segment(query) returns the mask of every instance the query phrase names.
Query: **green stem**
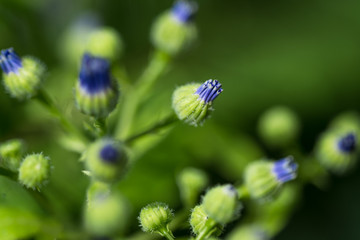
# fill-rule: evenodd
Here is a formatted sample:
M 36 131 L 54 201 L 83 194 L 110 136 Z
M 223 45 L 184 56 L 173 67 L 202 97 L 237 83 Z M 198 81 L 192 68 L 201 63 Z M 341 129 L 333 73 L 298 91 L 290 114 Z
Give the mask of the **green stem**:
M 249 192 L 246 186 L 247 185 L 241 185 L 236 188 L 238 193 L 239 199 L 245 199 L 250 197 Z
M 87 141 L 87 140 L 84 136 L 78 129 L 78 128 L 71 123 L 67 119 L 61 112 L 57 107 L 53 100 L 50 96 L 45 90 L 42 89 L 41 88 L 36 96 L 36 98 L 49 112 L 51 114 L 56 118 L 58 119 L 61 125 L 64 129 L 66 131 L 71 134 L 75 136 L 86 145 Z
M 159 234 L 164 237 L 168 239 L 169 240 L 174 240 L 174 237 L 172 233 L 168 228 L 167 226 L 166 228 L 160 229 L 158 231 Z
M 156 81 L 165 70 L 170 60 L 171 59 L 169 55 L 161 51 L 157 50 L 154 54 L 149 64 L 133 88 L 129 89 L 125 97 L 125 101 L 121 112 L 120 121 L 118 126 L 116 130 L 115 136 L 121 139 L 126 139 L 129 135 L 131 131 L 132 125 L 139 105 L 146 94 L 153 86 Z
M 106 135 L 107 131 L 106 120 L 105 118 L 94 119 L 94 123 L 93 125 L 97 132 L 97 136 L 100 137 L 101 137 L 105 135 Z
M 171 115 L 163 120 L 162 120 L 146 130 L 136 134 L 132 136 L 125 140 L 126 143 L 130 143 L 137 139 L 142 137 L 148 134 L 153 133 L 176 122 L 179 119 L 173 114 L 171 114 Z
M 202 240 L 207 238 L 211 236 L 215 229 L 213 228 L 216 226 L 216 222 L 214 221 L 209 221 L 205 226 L 205 228 L 200 234 L 196 236 L 195 240 Z

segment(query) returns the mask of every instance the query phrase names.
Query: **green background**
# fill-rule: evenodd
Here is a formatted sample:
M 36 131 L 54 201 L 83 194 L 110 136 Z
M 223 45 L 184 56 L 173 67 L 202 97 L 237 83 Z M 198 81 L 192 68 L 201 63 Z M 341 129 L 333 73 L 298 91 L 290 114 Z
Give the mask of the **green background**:
M 180 206 L 174 175 L 185 166 L 201 167 L 211 174 L 213 184 L 241 179 L 232 168 L 233 164 L 241 167 L 245 162 L 268 154 L 258 150 L 254 143 L 259 142 L 256 131 L 257 120 L 263 111 L 274 105 L 287 105 L 298 113 L 302 122 L 301 145 L 305 151 L 311 152 L 318 136 L 334 116 L 345 110 L 360 110 L 360 67 L 360 1 L 340 0 L 269 1 L 261 0 L 236 1 L 228 0 L 201 0 L 196 21 L 199 31 L 199 39 L 192 48 L 177 58 L 157 86 L 149 112 L 164 111 L 170 108 L 170 98 L 174 87 L 189 82 L 200 82 L 212 78 L 220 79 L 224 91 L 215 103 L 216 111 L 202 128 L 193 128 L 181 124 L 162 142 L 141 158 L 121 184 L 120 188 L 133 205 L 132 231 L 136 229 L 135 219 L 138 209 L 152 201 L 167 201 L 174 209 Z M 82 14 L 91 12 L 97 16 L 103 24 L 116 28 L 121 34 L 126 46 L 121 62 L 127 67 L 131 77 L 136 78 L 144 67 L 152 50 L 149 40 L 150 25 L 156 16 L 171 6 L 172 2 L 163 0 L 91 1 L 0 0 L 0 49 L 14 47 L 20 55 L 34 55 L 47 65 L 49 72 L 45 85 L 56 98 L 65 111 L 75 112 L 72 102 L 72 88 L 77 76 L 77 65 L 68 66 L 61 57 L 61 46 L 64 33 L 74 20 Z M 79 225 L 80 221 L 87 178 L 79 173 L 82 166 L 77 161 L 77 155 L 64 151 L 55 140 L 58 127 L 37 103 L 22 103 L 10 98 L 4 91 L 0 91 L 0 141 L 16 137 L 27 140 L 29 152 L 42 151 L 53 159 L 55 168 L 47 192 L 53 199 L 57 215 L 71 226 Z M 311 186 L 306 187 L 303 200 L 288 226 L 276 239 L 328 239 L 360 239 L 360 205 L 360 172 L 358 170 L 343 178 L 334 178 L 327 191 L 321 191 Z M 75 113 L 75 118 L 82 119 L 80 113 Z

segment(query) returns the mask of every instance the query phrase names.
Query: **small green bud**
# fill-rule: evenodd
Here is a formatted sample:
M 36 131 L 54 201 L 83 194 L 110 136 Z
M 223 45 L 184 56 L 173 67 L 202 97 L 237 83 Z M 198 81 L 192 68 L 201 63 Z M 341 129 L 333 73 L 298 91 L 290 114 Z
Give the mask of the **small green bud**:
M 85 209 L 85 227 L 87 231 L 97 236 L 107 236 L 112 235 L 119 232 L 123 232 L 125 229 L 127 220 L 125 221 L 129 214 L 129 207 L 126 200 L 118 193 L 113 192 L 109 192 L 105 193 L 100 191 L 92 196 Z
M 231 232 L 229 236 L 228 235 L 227 240 L 239 240 L 243 239 L 248 240 L 269 240 L 270 238 L 265 232 L 265 231 L 260 228 L 261 227 L 254 225 L 249 224 L 245 225 L 242 225 Z
M 172 98 L 172 106 L 176 114 L 180 120 L 182 120 L 191 125 L 196 126 L 203 123 L 208 116 L 209 116 L 211 111 L 213 111 L 212 104 L 216 97 L 223 91 L 222 86 L 217 80 L 210 79 L 206 81 L 202 85 L 194 83 L 185 85 L 178 88 L 174 91 Z
M 19 169 L 19 182 L 24 185 L 28 188 L 36 189 L 38 190 L 48 181 L 50 174 L 50 158 L 45 156 L 41 153 L 37 154 L 31 154 L 25 157 L 25 158 L 22 162 Z
M 197 8 L 195 4 L 184 1 L 178 1 L 173 7 L 172 11 L 168 11 L 158 17 L 159 18 L 155 21 L 151 31 L 151 40 L 155 47 L 169 54 L 173 55 L 177 54 L 181 51 L 186 48 L 193 43 L 197 35 L 197 31 L 195 26 L 191 20 Z
M 29 98 L 35 95 L 42 81 L 45 71 L 44 65 L 34 58 L 30 57 L 26 57 L 20 58 L 15 52 L 12 47 L 1 51 L 0 58 L 0 65 L 4 73 L 3 74 L 4 86 L 11 96 L 20 100 Z
M 298 165 L 294 161 L 292 157 L 287 157 L 274 162 L 262 160 L 251 163 L 246 167 L 245 172 L 245 184 L 248 190 L 251 197 L 255 199 L 262 200 L 271 198 L 279 189 L 284 183 L 296 178 Z
M 1 166 L 15 172 L 16 170 L 17 172 L 21 162 L 25 147 L 23 141 L 18 139 L 13 139 L 1 144 L 0 147 L 0 162 Z
M 174 216 L 173 212 L 172 211 L 166 204 L 162 203 L 152 203 L 143 208 L 140 213 L 139 218 L 138 218 L 143 231 L 146 232 L 154 233 L 154 232 L 164 236 L 172 235 L 171 231 L 169 229 L 169 223 L 173 220 Z
M 329 131 L 323 134 L 320 138 L 316 146 L 316 156 L 319 162 L 328 170 L 336 174 L 340 175 L 345 173 L 352 169 L 356 163 L 358 156 L 359 149 L 358 138 L 354 132 L 350 132 L 341 130 L 335 131 Z
M 206 214 L 204 210 L 202 205 L 197 205 L 192 211 L 190 219 L 190 224 L 192 228 L 193 234 L 198 235 L 204 232 L 209 232 L 207 233 L 214 236 L 218 236 L 222 233 L 223 227 L 223 225 L 219 224 L 218 224 Z M 207 229 L 210 227 L 212 229 Z
M 190 207 L 192 206 L 196 203 L 201 192 L 207 186 L 208 182 L 208 177 L 205 172 L 201 170 L 193 168 L 187 168 L 183 170 L 182 170 L 178 176 L 177 179 L 177 184 L 178 184 L 182 200 L 186 206 Z
M 86 47 L 86 51 L 95 56 L 105 58 L 111 61 L 117 60 L 120 56 L 122 52 L 123 48 L 123 43 L 120 34 L 116 30 L 109 27 L 105 27 L 94 30 L 90 33 L 88 41 Z
M 263 114 L 260 118 L 259 122 L 258 129 L 260 136 L 267 145 L 271 147 L 279 148 L 286 147 L 292 144 L 297 139 L 300 128 L 300 124 L 299 120 L 297 116 L 290 108 L 278 106 L 270 109 Z
M 85 155 L 86 169 L 91 172 L 91 176 L 98 180 L 98 181 L 111 182 L 119 179 L 125 171 L 128 159 L 128 158 L 123 145 L 121 143 L 111 139 L 105 138 L 96 141 L 96 142 L 90 145 Z
M 241 206 L 240 202 L 238 200 L 238 194 L 236 189 L 232 185 L 228 184 L 226 185 L 218 186 L 211 189 L 207 192 L 203 199 L 202 206 L 203 204 L 204 211 L 209 217 L 213 219 L 216 223 L 225 225 L 233 220 L 238 217 L 240 212 Z

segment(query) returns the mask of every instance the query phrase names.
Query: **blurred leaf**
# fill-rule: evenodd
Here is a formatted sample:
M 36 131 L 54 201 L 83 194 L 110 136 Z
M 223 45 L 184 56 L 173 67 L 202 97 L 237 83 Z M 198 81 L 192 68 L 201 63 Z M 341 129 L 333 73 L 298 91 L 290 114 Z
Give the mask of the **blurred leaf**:
M 35 234 L 39 231 L 41 224 L 39 218 L 35 215 L 27 211 L 18 209 L 11 207 L 7 207 L 1 206 L 0 209 L 0 239 L 12 240 L 16 240 L 24 238 L 29 237 Z

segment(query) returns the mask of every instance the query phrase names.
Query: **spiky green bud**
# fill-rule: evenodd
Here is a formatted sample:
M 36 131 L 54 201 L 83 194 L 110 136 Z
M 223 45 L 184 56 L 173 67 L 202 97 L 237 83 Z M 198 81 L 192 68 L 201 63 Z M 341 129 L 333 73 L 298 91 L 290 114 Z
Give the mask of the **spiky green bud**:
M 179 187 L 180 193 L 182 200 L 186 206 L 190 207 L 195 205 L 194 204 L 196 203 L 201 192 L 207 186 L 208 182 L 208 177 L 204 171 L 194 168 L 188 167 L 190 168 L 186 168 L 181 171 L 177 178 L 177 183 Z
M 104 27 L 95 30 L 90 33 L 88 39 L 86 46 L 86 51 L 95 56 L 101 57 L 113 61 L 117 59 L 121 56 L 123 49 L 123 43 L 120 35 L 115 29 L 108 27 Z
M 170 230 L 169 229 L 169 223 L 173 220 L 174 216 L 174 215 L 171 209 L 166 204 L 162 203 L 152 203 L 143 208 L 140 213 L 139 218 L 138 218 L 143 231 L 153 233 L 157 233 L 163 236 L 168 236 L 168 235 L 172 236 L 172 234 Z
M 50 162 L 50 158 L 45 156 L 41 153 L 36 154 L 31 154 L 25 157 L 20 166 L 19 171 L 19 182 L 29 188 L 40 190 L 41 187 L 48 181 L 50 174 L 50 169 L 51 167 Z
M 202 203 L 204 211 L 209 217 L 213 219 L 216 223 L 225 225 L 233 220 L 239 216 L 241 205 L 238 199 L 238 194 L 236 189 L 230 184 L 226 184 L 228 185 L 223 185 L 215 187 L 209 190 L 204 197 Z
M 3 167 L 15 172 L 16 171 L 18 171 L 24 152 L 25 147 L 23 141 L 19 139 L 12 139 L 0 145 L 0 165 Z
M 198 235 L 205 232 L 208 232 L 207 235 L 219 236 L 222 232 L 223 228 L 223 225 L 217 223 L 205 213 L 205 212 L 202 205 L 197 205 L 192 211 L 190 218 L 190 223 L 192 230 L 195 235 Z
M 90 172 L 92 177 L 99 181 L 110 182 L 117 180 L 122 176 L 125 171 L 128 160 L 127 154 L 125 150 L 123 145 L 119 142 L 108 138 L 103 138 L 105 139 L 100 139 L 90 145 L 85 155 L 85 161 L 86 169 Z
M 270 109 L 263 114 L 260 118 L 259 122 L 258 129 L 260 136 L 267 145 L 271 147 L 281 148 L 286 147 L 292 144 L 297 139 L 300 128 L 300 123 L 298 118 L 296 114 L 290 109 L 286 107 L 279 106 Z

